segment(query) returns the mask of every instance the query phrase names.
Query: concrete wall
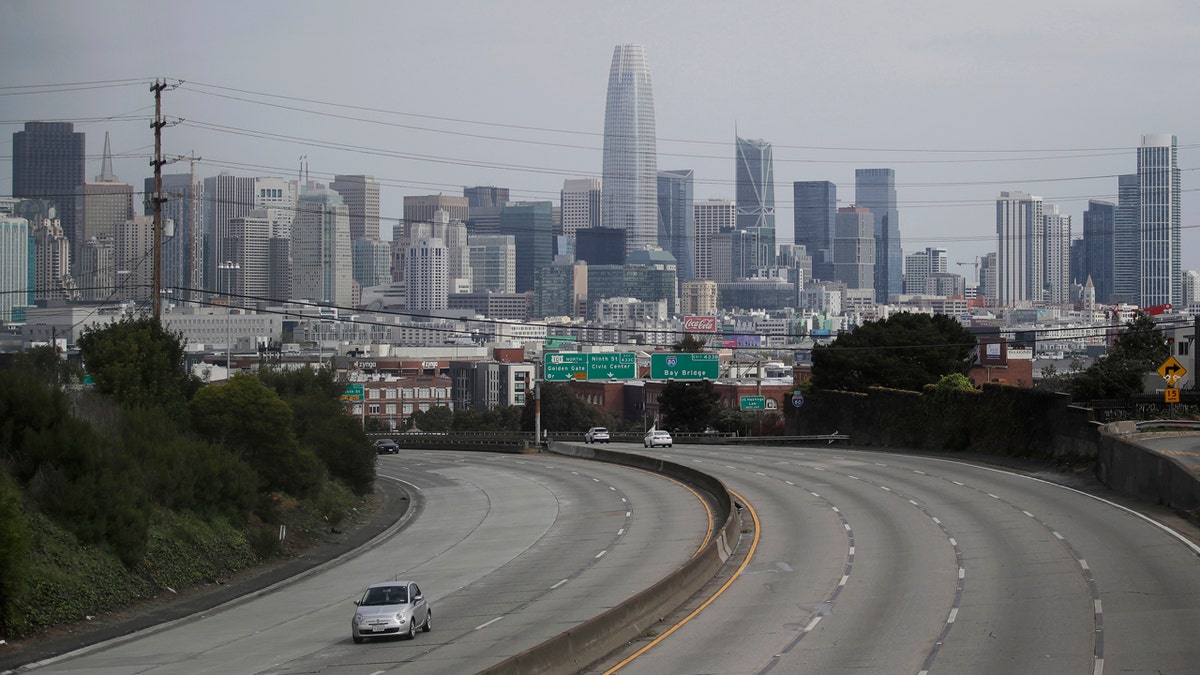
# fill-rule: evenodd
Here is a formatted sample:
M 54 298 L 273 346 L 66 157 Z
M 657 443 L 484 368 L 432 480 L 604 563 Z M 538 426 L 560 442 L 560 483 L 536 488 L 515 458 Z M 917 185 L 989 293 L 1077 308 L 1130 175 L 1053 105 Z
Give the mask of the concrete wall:
M 579 444 L 554 442 L 550 450 L 559 454 L 635 467 L 669 476 L 701 490 L 716 506 L 714 535 L 707 546 L 673 573 L 625 602 L 582 624 L 481 672 L 490 675 L 522 675 L 578 672 L 639 636 L 676 609 L 714 577 L 731 554 L 740 536 L 740 520 L 732 507 L 732 498 L 723 484 L 715 478 L 686 466 L 654 458 L 605 450 Z
M 1148 502 L 1161 504 L 1176 510 L 1186 512 L 1191 522 L 1200 522 L 1200 477 L 1173 457 L 1139 446 L 1136 439 L 1145 435 L 1137 433 L 1133 422 L 1121 422 L 1106 425 L 1099 430 L 1095 473 L 1101 482 L 1119 492 Z

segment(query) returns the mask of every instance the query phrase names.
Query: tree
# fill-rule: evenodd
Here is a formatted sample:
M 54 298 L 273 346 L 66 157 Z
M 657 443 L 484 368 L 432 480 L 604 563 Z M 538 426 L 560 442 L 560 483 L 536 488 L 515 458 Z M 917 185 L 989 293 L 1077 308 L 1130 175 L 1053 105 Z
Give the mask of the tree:
M 86 328 L 78 341 L 83 361 L 99 392 L 110 395 L 122 405 L 163 408 L 174 416 L 182 414 L 188 401 L 201 385 L 200 381 L 189 373 L 186 363 L 185 343 L 181 333 L 166 332 L 154 317 L 127 317 L 104 326 Z
M 410 418 L 410 428 L 415 427 L 421 431 L 443 433 L 451 430 L 454 417 L 453 413 L 448 406 L 435 406 L 426 411 L 415 411 Z
M 541 391 L 541 428 L 550 431 L 582 431 L 594 426 L 613 427 L 615 421 L 611 415 L 601 408 L 588 404 L 573 393 L 568 383 L 556 382 L 544 382 L 539 384 Z M 525 406 L 523 414 L 522 425 L 526 430 L 533 430 L 534 405 L 530 404 Z
M 925 385 L 936 383 L 943 375 L 967 373 L 977 338 L 952 318 L 942 314 L 932 315 L 904 312 L 883 320 L 865 323 L 849 333 L 843 333 L 830 346 L 818 346 L 813 351 L 813 386 L 819 389 L 863 391 L 872 386 L 918 391 Z
M 311 451 L 301 448 L 295 433 L 291 409 L 274 391 L 264 386 L 253 376 L 239 373 L 223 385 L 211 385 L 197 392 L 190 405 L 192 429 L 200 436 L 229 450 L 255 469 L 261 491 L 282 491 L 297 497 L 307 497 L 323 478 L 318 461 Z
M 703 351 L 706 344 L 706 340 L 696 338 L 692 333 L 686 333 L 680 341 L 673 344 L 672 349 L 676 352 L 688 352 L 695 353 Z
M 691 432 L 701 432 L 713 423 L 719 410 L 719 395 L 716 391 L 712 382 L 705 380 L 692 382 L 669 381 L 663 388 L 659 396 L 659 407 L 663 425 L 672 430 Z
M 1118 337 L 1107 355 L 1080 373 L 1070 378 L 1068 389 L 1075 400 L 1087 400 L 1126 398 L 1143 390 L 1143 381 L 1145 374 L 1152 372 L 1171 355 L 1163 333 L 1149 316 L 1138 311 Z

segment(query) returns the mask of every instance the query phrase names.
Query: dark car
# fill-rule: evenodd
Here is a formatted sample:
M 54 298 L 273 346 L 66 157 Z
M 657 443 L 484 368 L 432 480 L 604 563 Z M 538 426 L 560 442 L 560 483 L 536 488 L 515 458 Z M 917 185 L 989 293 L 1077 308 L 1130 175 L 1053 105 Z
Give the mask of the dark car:
M 398 445 L 394 440 L 385 438 L 376 440 L 374 444 L 377 454 L 398 454 Z

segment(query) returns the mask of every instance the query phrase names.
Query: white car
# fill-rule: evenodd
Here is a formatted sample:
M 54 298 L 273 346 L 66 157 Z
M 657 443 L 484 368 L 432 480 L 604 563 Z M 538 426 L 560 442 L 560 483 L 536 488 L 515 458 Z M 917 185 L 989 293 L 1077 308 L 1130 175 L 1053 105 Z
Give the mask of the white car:
M 606 427 L 591 427 L 585 434 L 585 443 L 589 444 L 594 443 L 608 443 L 610 440 L 610 434 Z
M 432 611 L 416 583 L 406 581 L 373 583 L 355 603 L 357 607 L 351 623 L 352 642 L 361 643 L 369 637 L 403 636 L 413 640 L 418 629 L 428 633 L 432 626 Z
M 647 431 L 644 437 L 644 447 L 649 448 L 659 446 L 671 447 L 673 441 L 671 436 L 666 430 L 652 429 Z

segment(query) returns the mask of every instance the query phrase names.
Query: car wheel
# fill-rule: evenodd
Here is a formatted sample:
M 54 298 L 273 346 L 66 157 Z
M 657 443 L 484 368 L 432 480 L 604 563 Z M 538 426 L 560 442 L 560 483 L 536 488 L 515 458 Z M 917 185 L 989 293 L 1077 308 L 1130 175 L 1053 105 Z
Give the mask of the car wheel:
M 427 612 L 427 618 L 422 628 L 422 632 L 430 632 L 431 630 L 432 615 L 432 611 Z
M 415 639 L 416 633 L 416 628 L 415 621 L 410 621 L 406 637 L 410 640 Z
M 364 640 L 364 638 L 358 635 L 352 635 L 353 642 L 356 644 L 362 644 Z

